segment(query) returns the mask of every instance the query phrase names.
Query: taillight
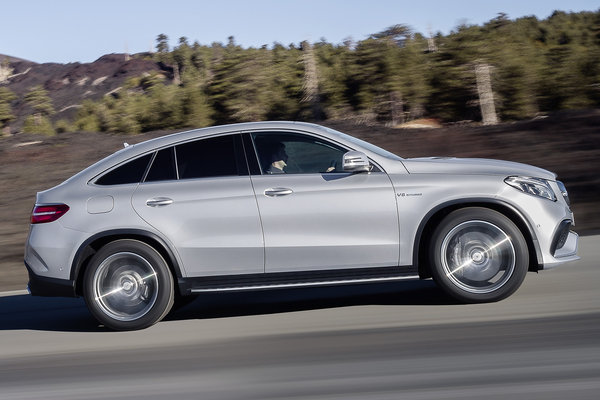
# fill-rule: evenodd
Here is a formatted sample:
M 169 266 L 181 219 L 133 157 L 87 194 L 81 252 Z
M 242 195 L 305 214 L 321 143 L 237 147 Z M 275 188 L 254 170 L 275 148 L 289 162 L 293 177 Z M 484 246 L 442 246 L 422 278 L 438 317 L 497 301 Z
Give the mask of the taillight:
M 69 210 L 69 206 L 65 204 L 52 204 L 50 205 L 35 205 L 31 217 L 31 224 L 49 223 L 57 220 Z

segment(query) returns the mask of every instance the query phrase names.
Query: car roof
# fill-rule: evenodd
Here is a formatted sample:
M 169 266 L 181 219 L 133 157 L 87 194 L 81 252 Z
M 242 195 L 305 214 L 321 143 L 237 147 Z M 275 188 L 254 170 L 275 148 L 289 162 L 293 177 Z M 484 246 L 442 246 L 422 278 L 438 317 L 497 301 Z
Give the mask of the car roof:
M 299 130 L 331 136 L 327 134 L 327 128 L 314 124 L 301 122 L 283 121 L 267 121 L 263 122 L 251 122 L 216 126 L 191 130 L 172 134 L 145 141 L 130 147 L 138 149 L 140 154 L 158 148 L 190 140 L 222 134 L 239 132 L 268 129 L 269 130 L 279 129 L 286 130 Z
M 161 148 L 188 141 L 206 137 L 230 133 L 254 131 L 255 130 L 293 130 L 311 133 L 328 138 L 350 145 L 339 133 L 331 129 L 315 124 L 302 122 L 284 121 L 268 121 L 264 122 L 251 122 L 216 126 L 191 130 L 175 133 L 152 139 L 133 145 L 128 145 L 85 169 L 67 180 L 64 183 L 77 180 L 85 180 L 86 183 L 90 180 L 108 169 L 141 155 Z

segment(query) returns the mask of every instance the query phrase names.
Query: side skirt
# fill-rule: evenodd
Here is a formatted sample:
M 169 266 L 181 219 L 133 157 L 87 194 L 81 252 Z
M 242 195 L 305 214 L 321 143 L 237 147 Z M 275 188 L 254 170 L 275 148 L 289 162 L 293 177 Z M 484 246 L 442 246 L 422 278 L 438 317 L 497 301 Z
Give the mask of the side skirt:
M 385 282 L 403 280 L 419 279 L 417 267 L 390 267 L 364 268 L 318 271 L 288 272 L 239 275 L 213 276 L 185 278 L 179 278 L 178 283 L 181 294 L 187 295 L 210 292 L 220 292 L 243 291 L 304 287 L 326 286 L 350 284 Z

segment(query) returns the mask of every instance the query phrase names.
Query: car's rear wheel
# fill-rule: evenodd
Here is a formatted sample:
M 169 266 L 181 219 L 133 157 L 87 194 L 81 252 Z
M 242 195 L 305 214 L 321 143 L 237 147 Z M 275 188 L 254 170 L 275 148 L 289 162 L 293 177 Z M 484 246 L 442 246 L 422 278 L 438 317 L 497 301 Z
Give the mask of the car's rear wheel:
M 111 242 L 100 249 L 93 257 L 85 272 L 84 279 L 84 298 L 91 313 L 99 322 L 110 329 L 121 330 L 131 330 L 142 329 L 152 325 L 162 319 L 168 312 L 173 305 L 174 291 L 173 279 L 167 264 L 161 255 L 153 248 L 145 243 L 135 240 L 124 239 Z
M 523 281 L 528 269 L 529 257 L 526 241 L 518 227 L 508 218 L 499 212 L 485 208 L 473 207 L 454 211 L 444 218 L 434 232 L 430 247 L 430 258 L 432 262 L 432 275 L 437 284 L 454 298 L 464 302 L 473 303 L 497 301 L 506 298 L 517 290 Z

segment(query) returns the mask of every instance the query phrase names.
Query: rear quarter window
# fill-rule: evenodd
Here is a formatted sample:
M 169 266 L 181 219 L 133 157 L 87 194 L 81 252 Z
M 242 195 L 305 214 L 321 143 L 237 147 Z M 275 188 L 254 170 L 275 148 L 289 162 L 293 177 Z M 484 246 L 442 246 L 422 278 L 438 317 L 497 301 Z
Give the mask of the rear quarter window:
M 175 167 L 174 149 L 172 147 L 159 150 L 145 179 L 145 182 L 149 182 L 173 180 L 177 180 L 177 173 Z
M 98 185 L 111 185 L 128 184 L 139 183 L 143 178 L 152 156 L 152 154 L 148 154 L 128 162 L 104 174 L 94 182 Z

